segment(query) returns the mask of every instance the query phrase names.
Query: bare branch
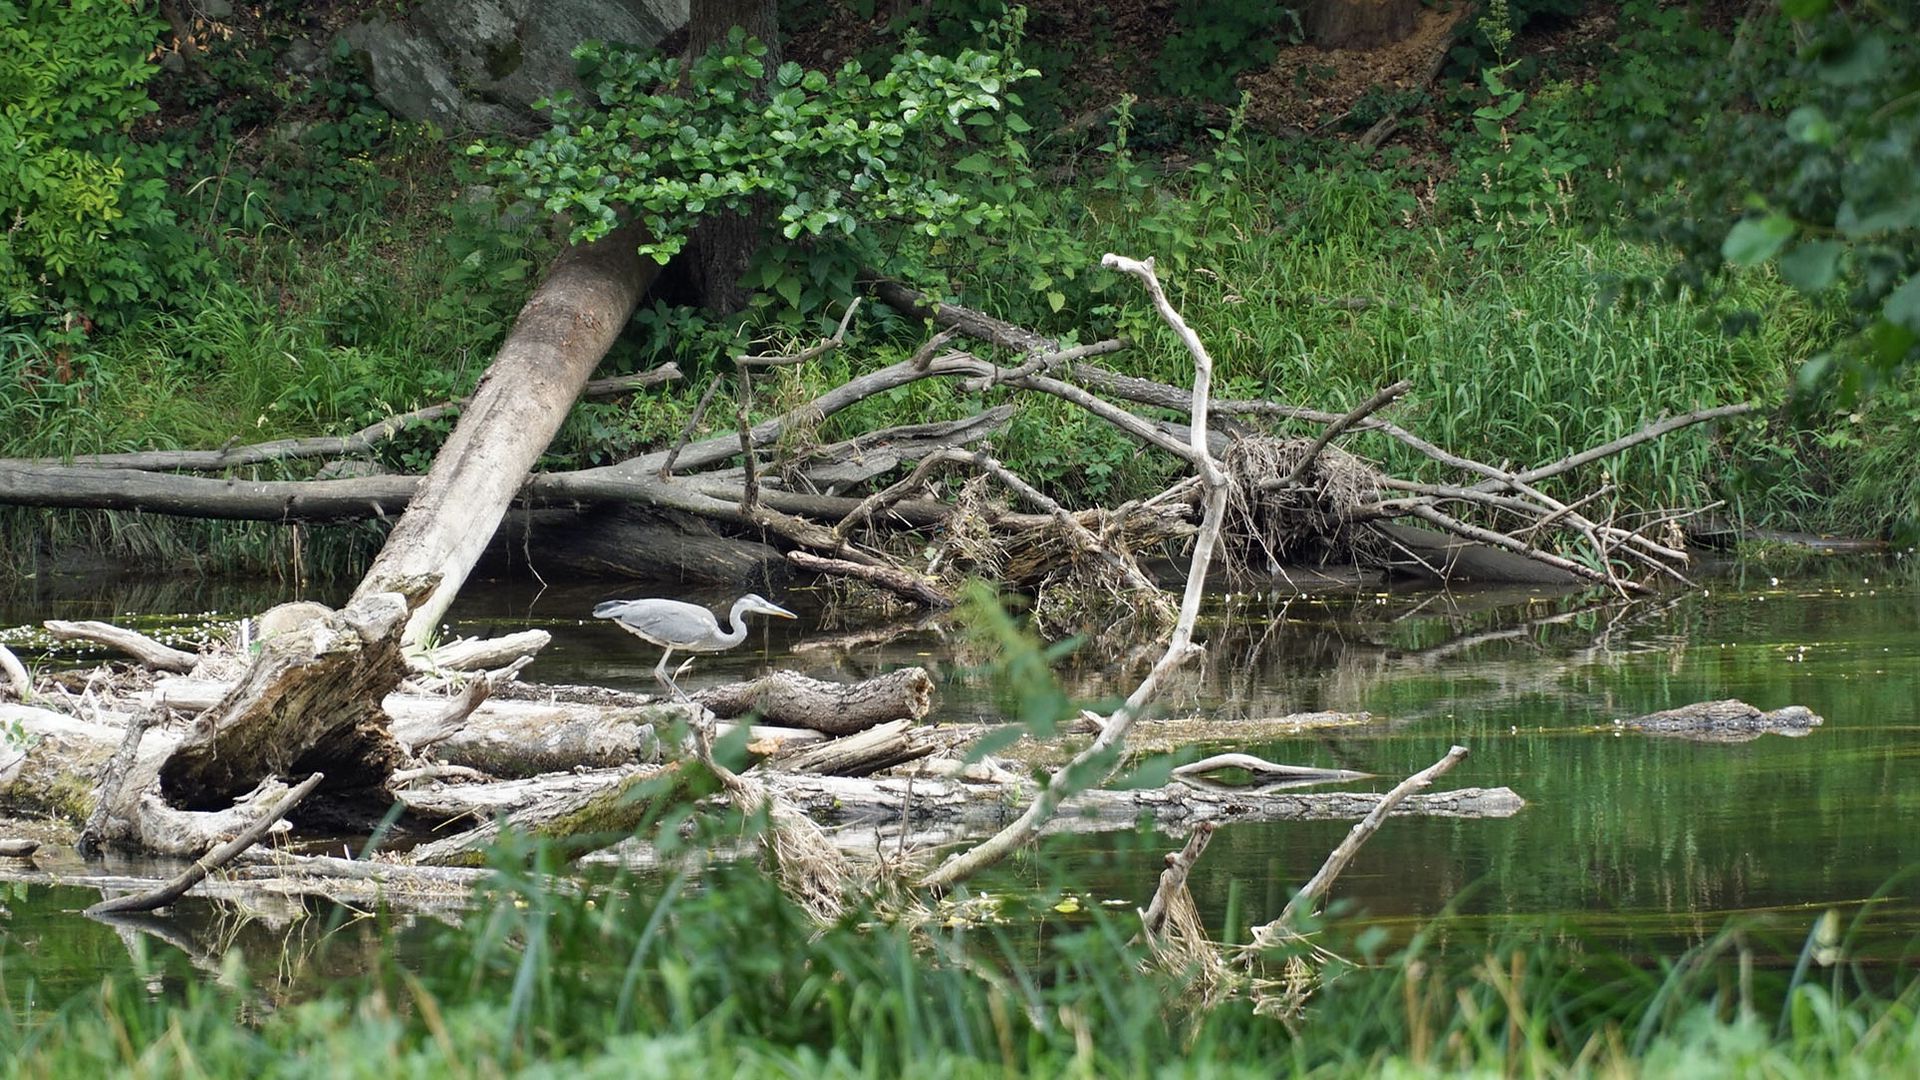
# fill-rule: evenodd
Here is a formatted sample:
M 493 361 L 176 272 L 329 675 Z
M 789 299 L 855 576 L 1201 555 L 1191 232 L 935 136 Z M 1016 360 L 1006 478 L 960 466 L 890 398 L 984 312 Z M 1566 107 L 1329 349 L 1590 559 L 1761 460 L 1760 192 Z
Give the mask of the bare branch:
M 221 868 L 259 841 L 269 830 L 323 780 L 323 774 L 316 772 L 300 784 L 288 791 L 260 817 L 236 837 L 204 855 L 185 871 L 164 886 L 148 892 L 105 900 L 86 909 L 85 914 L 95 916 L 106 914 L 154 910 L 177 900 L 212 872 Z
M 1254 951 L 1270 948 L 1280 940 L 1288 927 L 1301 915 L 1315 910 L 1338 876 L 1351 861 L 1368 838 L 1377 831 L 1394 809 L 1409 796 L 1427 787 L 1468 755 L 1467 747 L 1455 745 L 1437 763 L 1403 781 L 1388 792 L 1364 819 L 1354 825 L 1312 878 L 1298 891 L 1277 919 L 1255 928 L 1247 950 Z

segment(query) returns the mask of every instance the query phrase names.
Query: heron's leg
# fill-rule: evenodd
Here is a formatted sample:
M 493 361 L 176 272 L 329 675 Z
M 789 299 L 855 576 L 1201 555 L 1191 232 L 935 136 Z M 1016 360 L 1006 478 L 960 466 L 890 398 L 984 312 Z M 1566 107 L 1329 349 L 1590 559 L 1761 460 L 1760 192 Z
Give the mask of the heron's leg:
M 669 648 L 664 650 L 659 663 L 654 670 L 655 679 L 669 689 L 679 700 L 684 702 L 689 700 L 676 684 L 675 677 L 679 672 L 670 675 L 666 670 L 668 661 L 674 649 Z M 689 660 L 681 665 L 680 671 L 684 671 Z

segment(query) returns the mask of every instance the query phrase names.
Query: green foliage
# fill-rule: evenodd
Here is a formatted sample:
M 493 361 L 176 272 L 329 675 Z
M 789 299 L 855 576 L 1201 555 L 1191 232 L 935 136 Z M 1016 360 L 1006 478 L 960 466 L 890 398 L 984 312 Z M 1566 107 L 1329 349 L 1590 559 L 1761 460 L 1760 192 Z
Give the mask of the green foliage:
M 1153 66 L 1157 91 L 1175 97 L 1191 96 L 1223 104 L 1235 103 L 1241 96 L 1235 80 L 1244 72 L 1265 68 L 1277 56 L 1280 45 L 1279 27 L 1290 24 L 1297 42 L 1301 30 L 1295 11 L 1275 0 L 1183 0 L 1174 8 L 1172 33 L 1163 41 Z
M 43 331 L 55 327 L 71 332 L 77 323 L 123 315 L 136 304 L 189 282 L 207 265 L 167 204 L 164 174 L 178 157 L 130 139 L 134 124 L 155 108 L 144 87 L 155 69 L 147 60 L 158 26 L 146 12 L 121 0 L 26 0 L 0 3 L 0 220 L 0 316 Z
M 1025 153 L 1014 136 L 1027 128 L 1007 107 L 1020 103 L 1008 87 L 1035 73 L 1019 64 L 1011 48 L 1020 24 L 1013 18 L 997 27 L 1000 48 L 945 56 L 911 48 L 896 55 L 887 71 L 875 77 L 851 60 L 831 76 L 789 62 L 767 72 L 764 46 L 740 32 L 683 71 L 678 59 L 589 44 L 576 52 L 595 96 L 582 103 L 563 93 L 550 104 L 554 127 L 527 147 L 475 146 L 492 173 L 547 210 L 569 214 L 573 240 L 597 239 L 628 218 L 645 224 L 641 251 L 663 262 L 680 250 L 692 225 L 705 214 L 724 209 L 745 211 L 764 199 L 785 241 L 841 246 L 852 263 L 881 256 L 875 224 L 889 221 L 930 239 L 1003 221 L 1006 213 L 991 181 Z M 803 303 L 802 281 L 765 268 L 761 279 L 792 305 Z
M 1678 245 L 1687 258 L 1669 284 L 1703 286 L 1722 270 L 1768 265 L 1807 295 L 1845 304 L 1855 332 L 1801 369 L 1802 391 L 1836 390 L 1843 402 L 1920 362 L 1920 176 L 1911 165 L 1920 151 L 1920 38 L 1910 4 L 1843 11 L 1821 0 L 1808 0 L 1750 18 L 1728 64 L 1713 66 L 1714 78 L 1641 163 L 1634 177 L 1645 221 L 1653 234 Z

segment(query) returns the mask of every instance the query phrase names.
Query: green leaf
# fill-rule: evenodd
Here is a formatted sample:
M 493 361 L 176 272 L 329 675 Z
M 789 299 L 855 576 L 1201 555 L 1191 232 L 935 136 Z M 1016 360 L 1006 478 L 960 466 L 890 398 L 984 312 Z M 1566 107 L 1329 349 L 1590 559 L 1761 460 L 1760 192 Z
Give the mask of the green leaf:
M 800 304 L 802 288 L 802 283 L 797 275 L 788 275 L 782 277 L 775 285 L 775 292 L 785 300 L 790 306 L 798 308 Z
M 1798 142 L 1822 146 L 1832 146 L 1838 136 L 1838 129 L 1818 107 L 1809 105 L 1796 108 L 1786 119 L 1786 130 L 1790 138 Z
M 1820 240 L 1800 244 L 1779 259 L 1779 268 L 1783 277 L 1796 288 L 1804 292 L 1818 292 L 1830 286 L 1837 277 L 1840 257 L 1846 247 L 1838 241 Z
M 1056 313 L 1060 312 L 1064 307 L 1066 300 L 1064 293 L 1057 291 L 1050 291 L 1046 294 L 1051 310 Z
M 1890 322 L 1913 332 L 1920 333 L 1920 273 L 1910 277 L 1887 297 L 1881 314 Z
M 1859 85 L 1882 75 L 1889 61 L 1889 50 L 1885 39 L 1877 35 L 1862 35 L 1824 56 L 1818 67 L 1819 75 L 1823 80 L 1836 85 Z
M 990 172 L 993 166 L 990 160 L 982 153 L 975 153 L 959 160 L 953 167 L 955 171 L 967 174 L 982 174 Z
M 1764 262 L 1778 252 L 1794 232 L 1793 222 L 1783 214 L 1775 212 L 1760 218 L 1747 218 L 1734 225 L 1723 242 L 1722 255 L 1725 260 L 1736 265 L 1753 266 Z

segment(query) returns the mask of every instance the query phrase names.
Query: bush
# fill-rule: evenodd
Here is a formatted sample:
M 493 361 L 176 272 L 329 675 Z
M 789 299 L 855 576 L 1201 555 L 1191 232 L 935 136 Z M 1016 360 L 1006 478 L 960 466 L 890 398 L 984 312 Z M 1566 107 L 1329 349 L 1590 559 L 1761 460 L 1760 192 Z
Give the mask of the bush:
M 0 3 L 0 141 L 0 210 L 8 224 L 0 234 L 0 309 L 8 319 L 71 330 L 89 321 L 121 316 L 137 304 L 193 277 L 203 264 L 194 242 L 166 205 L 165 171 L 173 162 L 166 152 L 137 144 L 129 137 L 135 122 L 156 108 L 144 86 L 156 70 L 146 57 L 155 40 L 157 22 L 125 0 L 30 0 Z

